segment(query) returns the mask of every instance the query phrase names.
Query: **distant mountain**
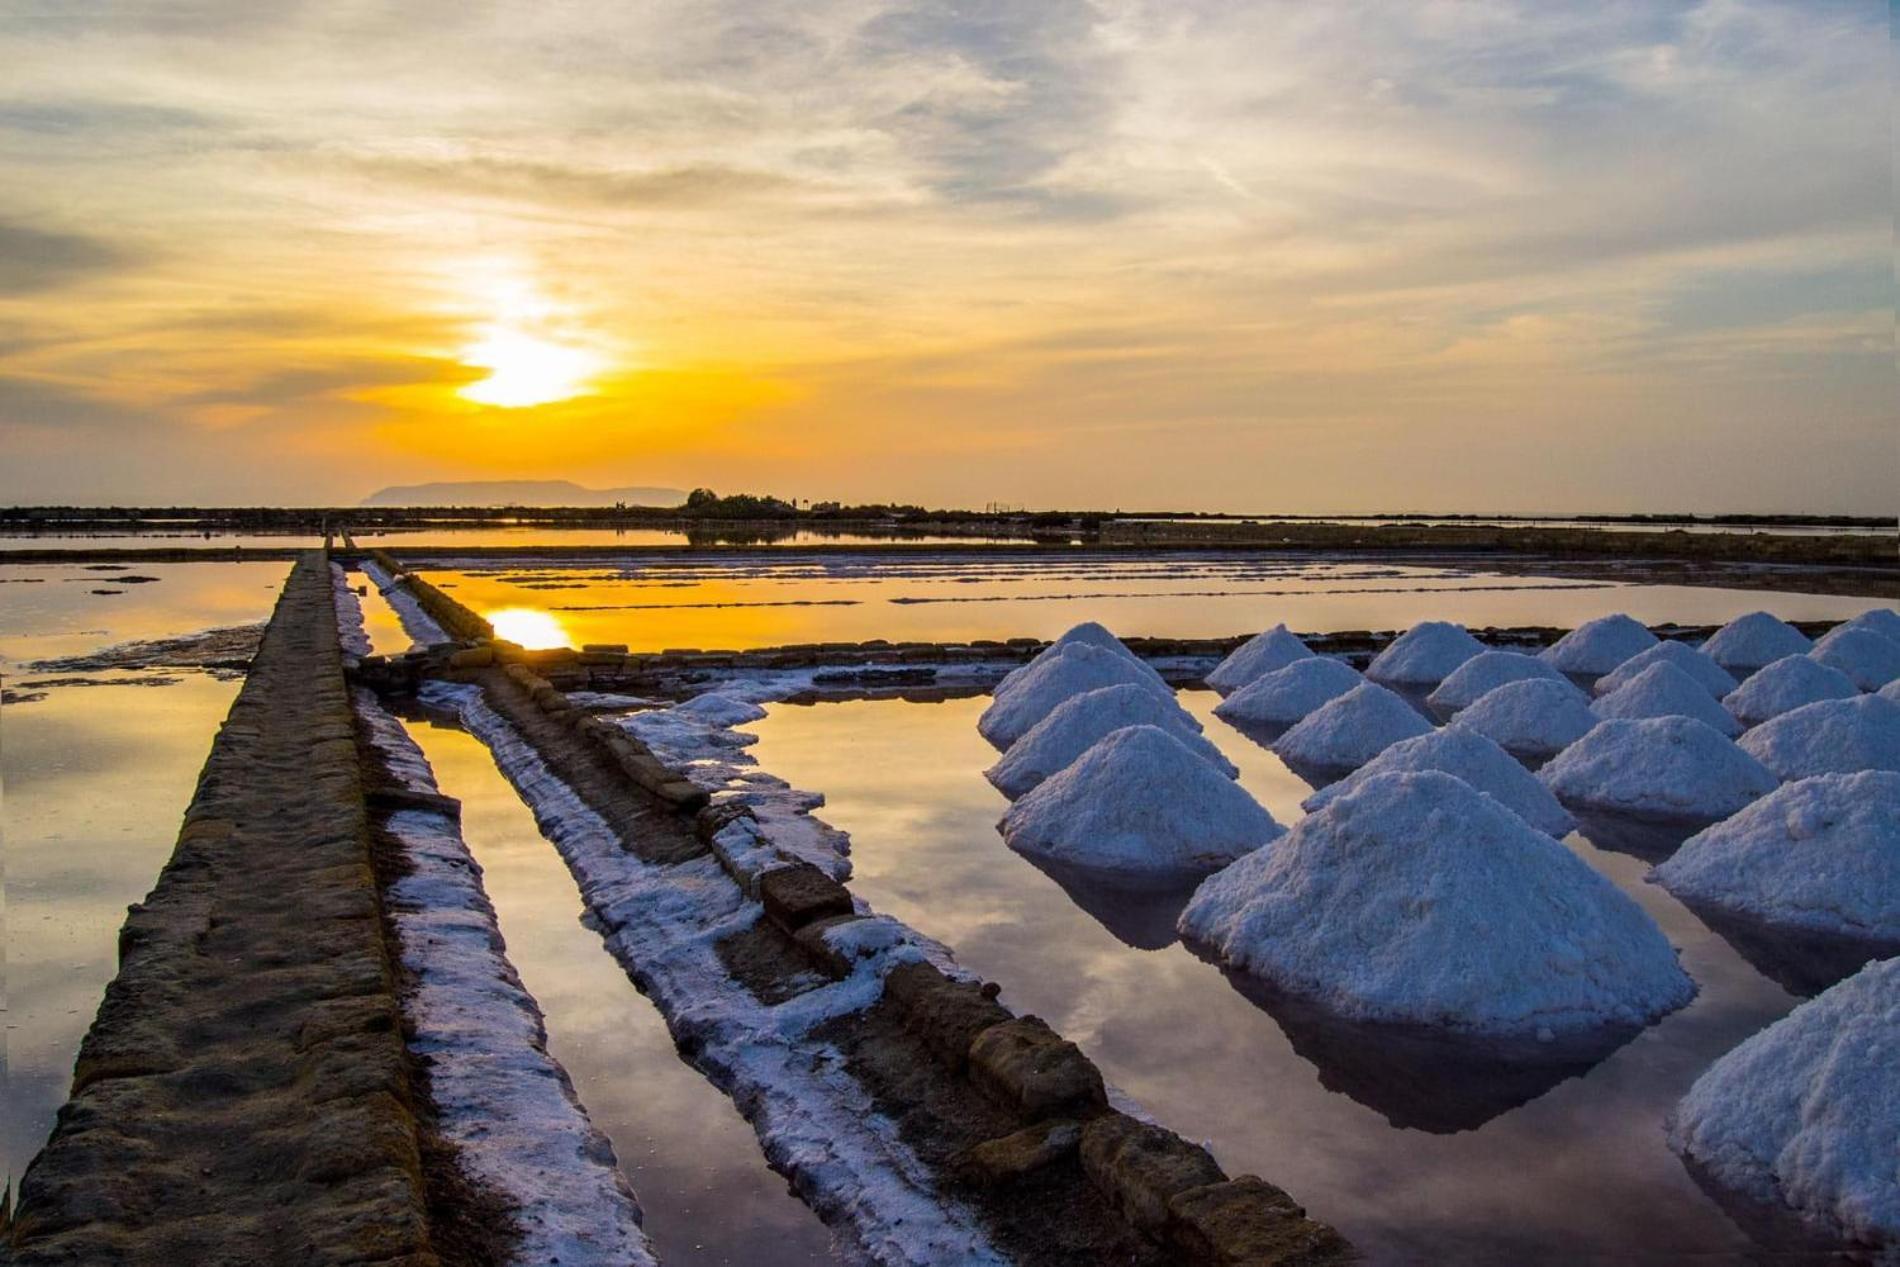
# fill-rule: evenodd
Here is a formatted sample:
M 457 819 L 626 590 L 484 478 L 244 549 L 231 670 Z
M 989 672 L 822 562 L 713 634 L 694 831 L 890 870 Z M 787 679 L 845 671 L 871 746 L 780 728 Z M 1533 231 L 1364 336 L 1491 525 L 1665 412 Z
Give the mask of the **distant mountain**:
M 684 503 L 688 494 L 683 490 L 654 487 L 587 488 L 564 480 L 497 480 L 489 481 L 440 482 L 386 487 L 363 499 L 362 507 L 460 506 L 467 507 L 514 506 L 553 507 L 593 507 L 619 504 L 672 508 Z

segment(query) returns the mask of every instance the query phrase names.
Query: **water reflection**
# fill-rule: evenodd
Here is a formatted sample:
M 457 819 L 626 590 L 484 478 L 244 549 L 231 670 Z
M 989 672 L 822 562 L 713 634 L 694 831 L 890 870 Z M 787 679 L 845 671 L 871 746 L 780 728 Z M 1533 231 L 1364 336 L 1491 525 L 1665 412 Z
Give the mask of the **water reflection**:
M 1809 998 L 1842 981 L 1870 962 L 1900 955 L 1900 942 L 1879 941 L 1819 931 L 1776 926 L 1690 899 L 1685 904 L 1752 966 L 1792 994 Z
M 526 607 L 510 607 L 480 612 L 493 628 L 497 637 L 529 649 L 545 649 L 570 645 L 569 636 L 561 621 L 547 611 Z
M 1160 889 L 1116 883 L 1097 872 L 1023 854 L 1023 859 L 1058 885 L 1076 906 L 1096 920 L 1122 943 L 1136 950 L 1161 950 L 1178 941 L 1176 922 L 1198 885 L 1198 880 Z
M 1588 810 L 1568 805 L 1580 831 L 1596 847 L 1627 855 L 1654 864 L 1667 860 L 1690 837 L 1709 825 L 1709 820 L 1665 820 Z
M 1262 1173 L 1347 1234 L 1372 1263 L 1414 1263 L 1747 1262 L 1758 1253 L 1748 1236 L 1696 1184 L 1664 1142 L 1664 1116 L 1711 1061 L 1784 1014 L 1796 1001 L 1667 893 L 1643 881 L 1648 865 L 1573 836 L 1565 843 L 1657 919 L 1701 991 L 1693 1002 L 1608 1052 L 1590 1051 L 1465 1078 L 1444 1048 L 1389 1050 L 1393 1038 L 1259 1005 L 1178 942 L 1142 950 L 1154 930 L 1131 937 L 1004 845 L 993 828 L 1004 802 L 980 775 L 993 756 L 973 728 L 984 699 L 920 705 L 885 700 L 772 709 L 753 750 L 765 769 L 828 795 L 823 817 L 854 834 L 854 892 L 954 947 L 963 965 L 1002 984 L 1006 1003 L 1042 1016 L 1085 1048 L 1112 1082 L 1187 1137 L 1207 1141 L 1230 1171 Z M 1211 717 L 1212 692 L 1185 692 L 1181 701 L 1242 771 L 1241 784 L 1285 823 L 1297 822 L 1306 787 L 1273 756 Z

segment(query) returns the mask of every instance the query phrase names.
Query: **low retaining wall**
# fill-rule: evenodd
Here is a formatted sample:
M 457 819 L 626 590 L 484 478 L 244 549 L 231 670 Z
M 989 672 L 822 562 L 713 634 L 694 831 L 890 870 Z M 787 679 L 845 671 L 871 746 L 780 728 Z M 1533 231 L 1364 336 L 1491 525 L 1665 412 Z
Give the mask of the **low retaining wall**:
M 22 1177 L 9 1243 L 14 1264 L 97 1262 L 240 1264 L 280 1262 L 434 1264 L 415 1106 L 374 873 L 351 705 L 344 680 L 328 565 L 314 553 L 293 568 L 245 683 L 213 746 L 172 856 L 147 900 L 132 907 L 120 937 L 120 969 L 78 1054 L 72 1091 L 48 1143 Z

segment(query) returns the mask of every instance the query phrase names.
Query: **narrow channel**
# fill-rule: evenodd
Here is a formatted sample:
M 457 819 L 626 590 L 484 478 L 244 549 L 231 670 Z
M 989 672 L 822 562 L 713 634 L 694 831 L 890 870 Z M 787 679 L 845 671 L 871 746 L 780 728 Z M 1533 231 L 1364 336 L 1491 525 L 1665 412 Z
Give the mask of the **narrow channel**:
M 726 1097 L 679 1057 L 662 1017 L 613 960 L 596 933 L 581 924 L 582 902 L 574 880 L 484 746 L 464 731 L 428 722 L 409 721 L 408 729 L 429 760 L 444 793 L 462 800 L 464 837 L 482 871 L 513 965 L 544 1013 L 550 1051 L 567 1070 L 592 1120 L 611 1139 L 622 1168 L 645 1210 L 645 1227 L 661 1260 L 670 1266 L 833 1263 L 830 1237 L 818 1219 L 765 1163 L 753 1131 Z

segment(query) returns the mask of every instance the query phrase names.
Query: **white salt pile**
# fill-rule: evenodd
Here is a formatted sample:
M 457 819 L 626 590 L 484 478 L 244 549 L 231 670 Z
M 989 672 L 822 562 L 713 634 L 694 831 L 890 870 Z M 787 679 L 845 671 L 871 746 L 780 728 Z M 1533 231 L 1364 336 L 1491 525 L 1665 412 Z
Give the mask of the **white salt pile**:
M 1685 1004 L 1696 992 L 1665 937 L 1646 913 L 1570 851 L 1456 778 L 1432 771 L 1372 778 L 1297 825 L 1287 837 L 1204 882 L 1179 920 L 1183 936 L 1216 952 L 1227 962 L 1350 1019 L 1429 1024 L 1471 1034 L 1548 1039 L 1617 1025 L 1642 1024 Z
M 1794 627 L 1764 611 L 1756 611 L 1730 621 L 1709 638 L 1700 649 L 1719 665 L 1738 675 L 1748 675 L 1787 656 L 1806 654 L 1812 647 L 1811 640 Z
M 1592 709 L 1600 717 L 1633 719 L 1678 716 L 1693 717 L 1731 739 L 1740 734 L 1743 727 L 1696 680 L 1672 663 L 1653 663 L 1621 686 L 1596 701 Z
M 1900 941 L 1900 772 L 1873 771 L 1815 776 L 1790 783 L 1695 836 L 1650 876 L 1677 896 L 1768 923 L 1862 939 Z
M 1870 964 L 1724 1055 L 1693 1084 L 1670 1118 L 1670 1145 L 1727 1187 L 1766 1204 L 1790 1207 L 1838 1239 L 1891 1247 L 1900 1234 L 1900 1048 L 1900 958 Z
M 1267 810 L 1168 730 L 1142 724 L 1114 731 L 1013 804 L 1000 825 L 1007 844 L 1025 854 L 1127 882 L 1164 883 L 1215 871 L 1281 835 L 1284 831 Z
M 1008 797 L 1017 798 L 1069 765 L 1109 733 L 1132 725 L 1154 725 L 1170 732 L 1191 750 L 1228 777 L 1237 779 L 1239 771 L 1201 732 L 1200 724 L 1172 698 L 1164 699 L 1151 690 L 1130 682 L 1078 694 L 1063 702 L 1012 746 L 1000 761 L 985 772 L 989 781 Z
M 1132 651 L 1104 626 L 1097 622 L 1089 621 L 1076 625 L 1055 639 L 1032 659 L 1006 675 L 993 693 L 999 697 L 1008 692 L 1007 684 L 1038 664 L 1058 656 L 1068 647 L 1081 644 L 1118 655 L 1153 678 L 1157 684 L 1165 684 L 1160 674 L 1144 660 Z
M 1900 641 L 1900 613 L 1890 608 L 1875 608 L 1864 612 L 1845 622 L 1843 627 L 1866 628 L 1896 641 Z
M 1394 744 L 1349 777 L 1307 797 L 1302 807 L 1313 813 L 1381 774 L 1436 771 L 1451 775 L 1498 801 L 1538 831 L 1560 838 L 1576 828 L 1575 820 L 1537 778 L 1496 743 L 1474 732 L 1456 727 L 1449 727 Z
M 1825 700 L 1786 712 L 1751 729 L 1742 739 L 1740 747 L 1786 782 L 1825 773 L 1849 773 L 1864 770 L 1900 770 L 1900 704 L 1876 694 L 1848 699 Z
M 1488 692 L 1459 713 L 1452 724 L 1484 736 L 1521 760 L 1538 761 L 1552 757 L 1586 735 L 1600 720 L 1591 710 L 1588 698 L 1566 680 L 1529 679 L 1506 684 Z
M 1007 748 L 1066 699 L 1090 690 L 1130 682 L 1172 702 L 1173 694 L 1145 665 L 1132 664 L 1127 656 L 1081 642 L 1070 644 L 1005 680 L 978 721 L 978 732 L 998 747 Z
M 1611 719 L 1603 721 L 1540 770 L 1540 777 L 1566 806 L 1600 813 L 1667 822 L 1711 822 L 1727 817 L 1776 787 L 1776 775 L 1726 737 L 1704 723 L 1688 717 L 1670 716 L 1650 719 Z
M 1593 689 L 1600 696 L 1614 692 L 1656 663 L 1666 663 L 1676 667 L 1698 683 L 1714 699 L 1720 699 L 1736 689 L 1738 682 L 1734 676 L 1704 653 L 1682 641 L 1666 640 L 1631 658 L 1596 682 Z
M 1466 661 L 1446 677 L 1427 698 L 1428 704 L 1445 712 L 1454 712 L 1469 706 L 1491 691 L 1510 682 L 1544 679 L 1568 683 L 1561 672 L 1538 657 L 1521 652 L 1504 650 L 1488 650 Z
M 1402 698 L 1384 687 L 1367 681 L 1324 705 L 1280 737 L 1271 747 L 1287 762 L 1318 772 L 1350 771 L 1368 762 L 1394 743 L 1430 732 L 1432 725 Z
M 715 726 L 727 727 L 745 724 L 763 719 L 767 716 L 767 711 L 755 703 L 716 692 L 707 692 L 674 706 L 671 711 L 690 715 Z
M 1722 699 L 1723 706 L 1746 727 L 1754 726 L 1797 708 L 1823 700 L 1852 698 L 1860 692 L 1847 676 L 1818 662 L 1806 654 L 1790 654 L 1752 673 L 1743 684 Z
M 1900 679 L 1881 688 L 1877 693 L 1878 697 L 1900 702 Z
M 1205 677 L 1208 686 L 1224 694 L 1236 690 L 1266 674 L 1315 654 L 1282 623 L 1255 636 L 1232 652 Z
M 1370 680 L 1390 685 L 1417 688 L 1436 686 L 1463 664 L 1484 652 L 1485 647 L 1461 625 L 1440 621 L 1425 621 L 1411 628 L 1388 645 L 1369 665 L 1366 675 Z
M 1843 627 L 1832 631 L 1820 639 L 1809 654 L 1818 662 L 1838 670 L 1847 676 L 1862 691 L 1875 691 L 1900 677 L 1900 643 L 1867 627 Z
M 1626 614 L 1619 613 L 1589 621 L 1568 633 L 1542 653 L 1543 658 L 1565 673 L 1580 677 L 1598 677 L 1610 672 L 1632 657 L 1656 645 L 1658 639 L 1644 626 Z
M 1329 657 L 1313 656 L 1295 661 L 1255 679 L 1226 697 L 1214 710 L 1216 715 L 1230 722 L 1266 726 L 1292 726 L 1323 705 L 1363 683 L 1362 675 L 1343 662 Z

